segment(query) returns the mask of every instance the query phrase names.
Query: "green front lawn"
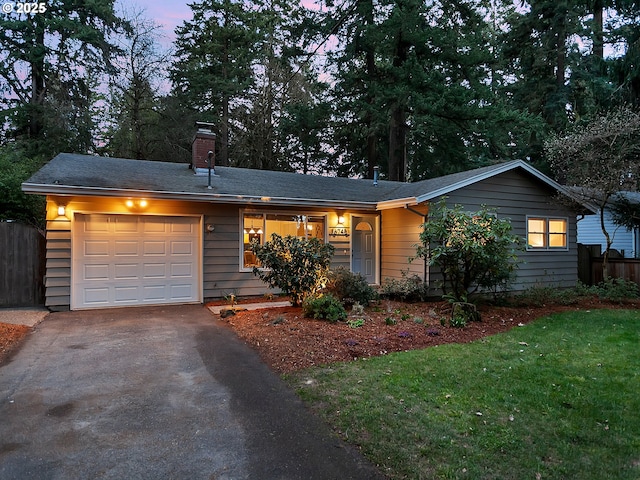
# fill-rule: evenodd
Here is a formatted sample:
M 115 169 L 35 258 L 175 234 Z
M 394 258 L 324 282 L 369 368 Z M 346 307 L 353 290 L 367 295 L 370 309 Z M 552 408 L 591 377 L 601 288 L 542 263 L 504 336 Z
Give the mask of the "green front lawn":
M 629 310 L 593 310 L 558 314 L 471 344 L 442 346 L 310 369 L 287 376 L 289 382 L 347 441 L 361 447 L 364 454 L 392 478 L 427 479 L 438 478 L 501 479 L 640 479 L 640 312 Z

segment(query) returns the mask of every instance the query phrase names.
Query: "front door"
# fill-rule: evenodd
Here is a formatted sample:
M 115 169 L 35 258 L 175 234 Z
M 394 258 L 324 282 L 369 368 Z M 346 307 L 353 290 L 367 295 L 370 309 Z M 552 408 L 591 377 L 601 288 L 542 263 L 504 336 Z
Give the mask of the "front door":
M 377 284 L 376 237 L 376 217 L 362 217 L 354 216 L 352 219 L 352 271 L 363 275 L 370 284 Z

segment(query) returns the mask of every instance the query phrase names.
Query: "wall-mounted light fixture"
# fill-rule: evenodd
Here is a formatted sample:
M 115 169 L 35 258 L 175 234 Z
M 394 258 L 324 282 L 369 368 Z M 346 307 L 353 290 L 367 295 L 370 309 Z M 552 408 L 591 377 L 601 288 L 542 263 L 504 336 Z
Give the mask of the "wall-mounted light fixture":
M 66 216 L 66 207 L 63 205 L 58 205 L 57 210 L 58 216 Z
M 329 235 L 333 237 L 349 237 L 349 231 L 345 224 L 346 222 L 344 215 L 338 215 L 337 220 L 337 226 L 330 228 Z
M 215 226 L 216 225 L 208 223 L 210 224 L 206 224 L 205 228 L 206 228 L 207 233 L 211 233 L 215 230 Z
M 126 206 L 131 210 L 140 210 L 145 209 L 148 205 L 148 201 L 145 199 L 127 199 L 125 203 Z

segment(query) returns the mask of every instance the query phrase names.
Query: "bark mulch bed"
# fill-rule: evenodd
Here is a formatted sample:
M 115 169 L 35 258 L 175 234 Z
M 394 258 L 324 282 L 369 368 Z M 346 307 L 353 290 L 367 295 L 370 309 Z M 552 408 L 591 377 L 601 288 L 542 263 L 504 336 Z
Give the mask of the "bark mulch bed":
M 360 314 L 350 314 L 348 321 L 333 324 L 323 320 L 304 318 L 300 308 L 289 307 L 273 308 L 239 312 L 232 316 L 219 320 L 227 323 L 239 336 L 258 352 L 264 361 L 277 373 L 286 373 L 318 365 L 383 355 L 394 352 L 425 348 L 448 343 L 466 343 L 480 338 L 509 330 L 551 313 L 570 310 L 587 310 L 597 308 L 638 308 L 640 303 L 630 302 L 614 304 L 593 299 L 569 306 L 557 305 L 547 305 L 535 307 L 510 307 L 480 306 L 481 322 L 470 322 L 465 328 L 449 327 L 450 305 L 444 302 L 431 302 L 410 304 L 384 300 L 367 308 Z M 440 325 L 443 318 L 447 320 L 447 326 Z
M 0 366 L 4 363 L 18 347 L 24 338 L 33 328 L 23 325 L 19 325 L 0 323 Z
M 509 330 L 551 313 L 570 310 L 586 310 L 598 308 L 640 308 L 640 302 L 613 303 L 590 299 L 571 306 L 556 305 L 552 304 L 534 307 L 507 307 L 485 306 L 478 307 L 483 321 L 469 323 L 465 328 L 454 328 L 441 325 L 441 321 L 450 317 L 450 305 L 444 302 L 406 303 L 383 300 L 367 308 L 360 314 L 350 314 L 348 321 L 333 324 L 323 320 L 304 318 L 300 308 L 290 307 L 271 308 L 249 311 L 242 311 L 233 316 L 220 319 L 261 355 L 262 359 L 276 372 L 286 373 L 318 365 L 383 355 L 393 352 L 424 348 L 449 343 L 466 343 L 480 338 Z M 31 330 L 28 326 L 0 323 L 0 365 L 7 361 Z M 265 299 L 245 299 L 239 304 L 261 301 Z M 355 327 L 361 321 L 363 325 Z

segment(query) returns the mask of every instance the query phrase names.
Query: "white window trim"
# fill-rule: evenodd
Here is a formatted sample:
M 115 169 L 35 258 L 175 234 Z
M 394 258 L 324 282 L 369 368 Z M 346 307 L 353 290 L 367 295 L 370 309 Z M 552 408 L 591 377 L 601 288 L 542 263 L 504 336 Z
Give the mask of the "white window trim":
M 527 215 L 526 218 L 525 229 L 526 251 L 535 252 L 540 252 L 569 251 L 569 217 L 541 215 Z M 535 219 L 544 220 L 546 223 L 546 231 L 545 233 L 546 237 L 545 242 L 546 246 L 542 247 L 536 247 L 530 246 L 528 242 L 529 234 L 529 219 Z M 549 246 L 549 222 L 553 220 L 561 220 L 565 221 L 566 227 L 565 237 L 566 239 L 566 245 L 563 247 L 553 247 Z

